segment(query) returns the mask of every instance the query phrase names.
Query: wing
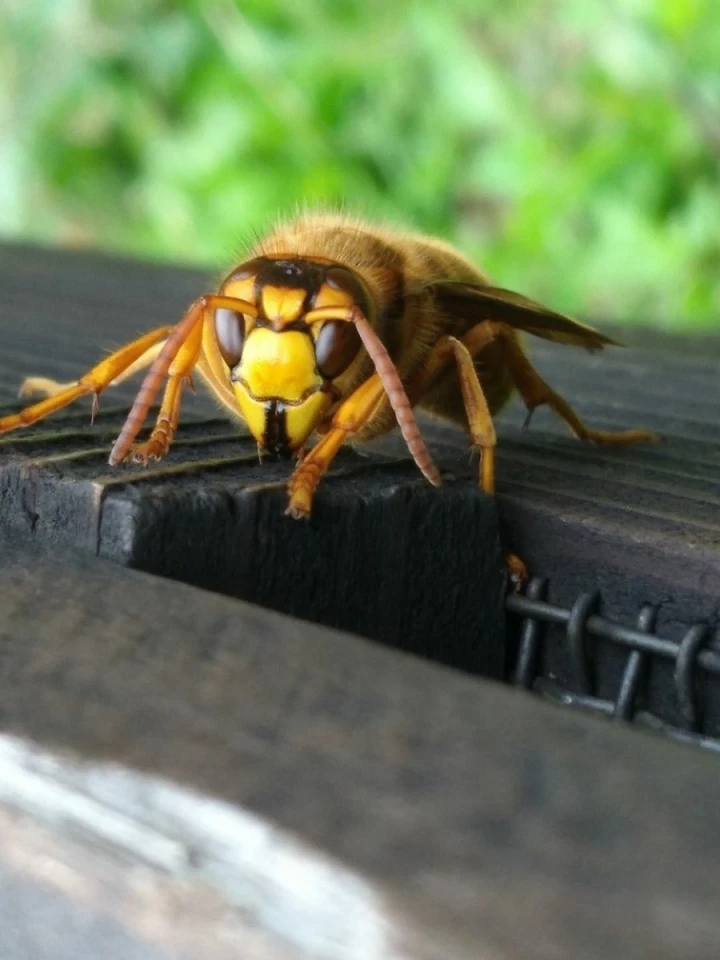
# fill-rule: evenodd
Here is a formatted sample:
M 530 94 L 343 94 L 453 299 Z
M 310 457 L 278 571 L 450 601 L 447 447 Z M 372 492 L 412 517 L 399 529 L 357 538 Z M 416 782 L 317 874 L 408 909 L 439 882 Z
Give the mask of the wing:
M 607 345 L 621 345 L 591 327 L 571 318 L 550 310 L 535 302 L 517 293 L 497 287 L 454 281 L 438 281 L 425 288 L 434 294 L 438 306 L 447 313 L 474 319 L 479 323 L 485 320 L 499 321 L 547 340 L 585 348 L 590 351 L 600 350 Z

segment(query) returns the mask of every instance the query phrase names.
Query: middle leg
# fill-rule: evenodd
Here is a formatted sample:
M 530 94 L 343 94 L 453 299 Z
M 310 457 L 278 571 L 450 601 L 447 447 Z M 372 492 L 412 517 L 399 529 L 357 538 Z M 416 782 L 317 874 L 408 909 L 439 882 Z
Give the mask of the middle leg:
M 408 386 L 408 393 L 413 404 L 417 403 L 421 405 L 431 392 L 456 366 L 464 410 L 464 420 L 467 424 L 473 444 L 480 452 L 479 482 L 481 487 L 490 494 L 494 493 L 495 481 L 495 463 L 494 450 L 496 443 L 496 435 L 489 404 L 474 365 L 478 357 L 493 341 L 493 333 L 482 323 L 476 325 L 461 338 L 445 335 L 437 342 L 427 359 L 422 369 Z M 441 413 L 440 407 L 428 407 Z
M 467 423 L 473 443 L 480 452 L 479 482 L 482 489 L 492 495 L 495 487 L 495 456 L 496 434 L 489 405 L 475 366 L 476 359 L 493 342 L 494 336 L 485 323 L 480 323 L 459 339 L 448 335 L 440 339 L 431 353 L 423 369 L 412 385 L 411 394 L 414 400 L 420 401 L 444 377 L 451 371 L 454 362 L 457 367 L 459 380 Z M 505 564 L 508 576 L 515 590 L 519 590 L 528 580 L 528 571 L 522 560 L 513 552 L 505 551 Z M 495 383 L 494 401 L 498 400 L 497 387 Z M 505 391 L 501 390 L 501 401 Z
M 109 462 L 113 466 L 131 458 L 142 462 L 163 456 L 169 449 L 178 421 L 182 385 L 191 375 L 199 360 L 203 345 L 203 333 L 205 329 L 212 329 L 215 307 L 225 307 L 255 316 L 257 312 L 255 306 L 240 299 L 216 295 L 203 295 L 192 304 L 182 319 L 171 331 L 144 380 L 110 455 Z M 133 443 L 142 426 L 153 401 L 166 375 L 168 380 L 160 412 L 149 440 L 140 444 Z M 213 378 L 211 365 L 202 365 L 203 377 L 208 372 L 210 383 Z M 220 399 L 225 403 L 225 389 L 219 391 Z
M 49 378 L 38 376 L 27 376 L 18 390 L 18 397 L 25 398 L 33 396 L 53 397 L 70 389 L 75 385 L 75 381 L 62 382 Z M 146 350 L 138 359 L 134 361 L 106 386 L 110 387 L 116 387 L 152 364 L 164 346 L 164 339 Z M 168 334 L 171 330 L 171 327 L 164 328 Z
M 93 396 L 95 405 L 99 394 L 133 365 L 146 355 L 157 343 L 165 338 L 171 328 L 164 327 L 153 331 L 117 350 L 98 363 L 88 371 L 76 382 L 67 384 L 59 384 L 46 379 L 34 378 L 35 390 L 28 388 L 29 392 L 37 392 L 44 394 L 46 398 L 14 414 L 0 418 L 0 433 L 31 425 L 44 418 L 66 407 L 75 400 L 85 395 Z

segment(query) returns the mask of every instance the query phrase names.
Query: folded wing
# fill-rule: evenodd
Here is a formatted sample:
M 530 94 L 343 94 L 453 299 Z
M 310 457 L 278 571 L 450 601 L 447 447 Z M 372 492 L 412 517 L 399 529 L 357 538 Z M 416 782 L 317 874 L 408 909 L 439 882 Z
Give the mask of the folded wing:
M 596 351 L 608 345 L 620 344 L 591 327 L 571 318 L 551 310 L 515 292 L 496 287 L 453 281 L 437 281 L 427 288 L 434 293 L 439 307 L 445 312 L 455 316 L 464 316 L 479 323 L 485 320 L 497 321 L 539 337 L 552 341 L 585 348 L 590 351 Z

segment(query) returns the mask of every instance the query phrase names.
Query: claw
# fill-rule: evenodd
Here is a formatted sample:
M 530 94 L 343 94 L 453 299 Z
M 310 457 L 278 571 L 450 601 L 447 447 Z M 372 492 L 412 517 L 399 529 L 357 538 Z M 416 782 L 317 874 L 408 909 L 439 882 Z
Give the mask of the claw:
M 34 396 L 51 397 L 56 395 L 64 390 L 74 386 L 74 382 L 63 383 L 44 377 L 35 377 L 31 376 L 25 378 L 18 390 L 18 398 L 28 398 Z
M 290 487 L 290 498 L 288 506 L 285 513 L 294 519 L 305 519 L 309 517 L 311 509 L 312 499 L 312 492 L 304 485 L 292 484 Z
M 303 506 L 291 503 L 285 511 L 285 515 L 297 520 L 308 520 L 310 515 L 310 509 Z
M 528 581 L 529 577 L 528 571 L 524 562 L 515 553 L 507 552 L 505 558 L 505 562 L 506 570 L 515 593 L 519 593 L 524 588 Z
M 159 461 L 167 452 L 167 447 L 163 448 L 163 446 L 158 444 L 156 440 L 151 439 L 142 443 L 133 445 L 124 459 L 124 462 L 131 462 L 140 464 L 144 466 L 148 466 L 150 461 Z

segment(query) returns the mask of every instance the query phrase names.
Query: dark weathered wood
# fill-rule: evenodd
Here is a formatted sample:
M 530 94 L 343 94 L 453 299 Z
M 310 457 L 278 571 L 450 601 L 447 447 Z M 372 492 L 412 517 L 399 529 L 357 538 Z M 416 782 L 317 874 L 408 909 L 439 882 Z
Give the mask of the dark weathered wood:
M 503 605 L 505 578 L 494 504 L 471 483 L 447 484 L 442 497 L 406 464 L 363 463 L 359 457 L 343 456 L 319 494 L 309 522 L 299 522 L 285 516 L 287 464 L 258 464 L 255 452 L 245 447 L 244 464 L 226 460 L 227 451 L 217 448 L 218 465 L 176 479 L 166 473 L 155 481 L 143 471 L 129 471 L 138 484 L 124 486 L 106 465 L 84 463 L 84 474 L 63 463 L 8 456 L 0 467 L 0 526 L 55 548 L 77 545 L 98 556 L 255 602 L 301 617 L 353 631 L 475 673 L 502 678 L 505 664 Z
M 234 601 L 82 556 L 52 560 L 5 544 L 0 559 L 0 694 L 3 729 L 37 745 L 26 755 L 0 742 L 1 824 L 20 814 L 17 827 L 0 830 L 0 861 L 20 899 L 61 920 L 87 923 L 88 948 L 110 933 L 146 947 L 138 956 L 208 956 L 190 937 L 193 916 L 210 938 L 247 925 L 278 951 L 258 956 L 539 960 L 561 957 L 714 960 L 720 945 L 720 800 L 715 758 L 564 712 L 517 693 L 382 648 Z M 156 787 L 95 766 L 109 760 L 229 804 L 235 814 L 223 821 L 212 807 L 199 812 Z M 55 766 L 32 752 L 39 747 L 73 752 Z M 26 915 L 14 934 L 32 945 L 35 925 Z M 137 827 L 138 835 L 107 828 L 103 815 Z M 144 863 L 144 873 L 118 872 L 116 863 Z M 174 933 L 168 918 L 189 904 Z M 177 930 L 188 930 L 184 953 L 177 944 Z

